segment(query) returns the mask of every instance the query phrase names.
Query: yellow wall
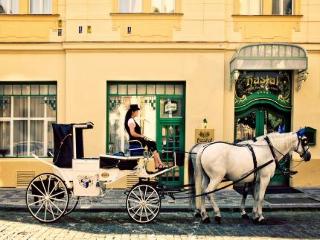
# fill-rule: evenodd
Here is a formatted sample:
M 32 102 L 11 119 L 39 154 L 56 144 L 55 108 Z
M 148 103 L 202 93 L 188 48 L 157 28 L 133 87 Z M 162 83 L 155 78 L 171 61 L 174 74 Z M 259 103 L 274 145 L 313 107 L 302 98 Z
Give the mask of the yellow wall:
M 95 156 L 105 152 L 106 136 L 106 80 L 151 81 L 168 81 L 181 80 L 186 82 L 186 151 L 194 144 L 194 130 L 201 127 L 202 118 L 208 118 L 208 128 L 215 128 L 215 139 L 233 142 L 234 136 L 234 86 L 230 85 L 229 64 L 232 56 L 238 48 L 249 43 L 274 42 L 286 42 L 299 45 L 308 50 L 309 60 L 309 77 L 300 91 L 293 90 L 294 105 L 292 115 L 292 130 L 306 125 L 318 129 L 317 145 L 311 148 L 313 158 L 311 162 L 301 164 L 298 169 L 299 173 L 292 180 L 292 186 L 320 186 L 320 134 L 319 110 L 320 82 L 320 39 L 319 16 L 320 7 L 316 1 L 296 1 L 295 16 L 271 16 L 271 0 L 265 0 L 263 4 L 263 16 L 239 16 L 238 0 L 178 0 L 177 14 L 148 14 L 150 7 L 146 1 L 143 14 L 117 14 L 116 1 L 106 0 L 54 0 L 53 15 L 37 16 L 29 16 L 27 0 L 21 0 L 20 15 L 0 15 L 0 60 L 1 64 L 0 81 L 36 81 L 53 80 L 58 82 L 58 122 L 69 122 L 94 121 L 95 129 L 87 132 L 85 138 L 85 147 L 88 156 Z M 37 173 L 43 171 L 42 167 L 35 166 L 35 159 L 11 159 L 0 160 L 0 186 L 16 186 L 16 172 L 33 166 Z M 57 28 L 63 29 L 63 36 L 57 37 Z M 132 34 L 127 33 L 127 26 L 132 26 Z M 83 26 L 83 34 L 78 32 L 79 26 Z M 92 29 L 91 33 L 86 32 L 89 25 Z

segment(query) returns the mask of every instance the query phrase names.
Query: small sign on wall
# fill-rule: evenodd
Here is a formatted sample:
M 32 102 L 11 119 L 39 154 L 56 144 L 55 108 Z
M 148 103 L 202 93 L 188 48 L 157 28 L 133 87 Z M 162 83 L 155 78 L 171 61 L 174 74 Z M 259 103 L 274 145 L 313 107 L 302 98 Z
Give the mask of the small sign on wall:
M 214 129 L 195 129 L 195 143 L 202 143 L 213 142 L 214 140 Z

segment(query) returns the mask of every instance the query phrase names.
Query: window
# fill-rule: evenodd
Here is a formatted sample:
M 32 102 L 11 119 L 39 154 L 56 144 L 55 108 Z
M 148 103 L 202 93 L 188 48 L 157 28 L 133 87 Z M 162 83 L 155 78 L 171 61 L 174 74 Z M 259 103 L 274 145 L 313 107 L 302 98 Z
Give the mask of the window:
M 272 14 L 275 15 L 292 15 L 293 13 L 293 0 L 273 0 L 272 3 Z
M 142 0 L 119 0 L 119 9 L 121 13 L 141 13 L 142 11 Z
M 183 110 L 184 103 L 181 99 L 184 95 L 184 84 L 180 83 L 146 83 L 142 82 L 138 83 L 110 82 L 108 85 L 108 119 L 109 121 L 107 125 L 108 131 L 108 152 L 114 152 L 125 151 L 128 147 L 128 135 L 124 128 L 124 123 L 125 115 L 130 104 L 139 104 L 141 109 L 140 114 L 140 119 L 136 119 L 142 128 L 145 135 L 152 139 L 156 139 L 157 119 L 157 110 L 161 119 L 162 118 L 167 120 L 171 118 L 182 118 L 183 114 Z M 157 105 L 157 99 L 159 100 Z
M 19 11 L 19 0 L 0 0 L 0 14 L 17 14 Z
M 51 14 L 52 12 L 52 0 L 30 0 L 30 13 L 33 14 Z
M 39 156 L 48 156 L 49 151 L 52 152 L 53 146 L 52 128 L 51 124 L 56 122 L 56 84 L 40 83 L 42 84 L 0 84 L 0 156 L 7 156 L 18 157 L 29 156 L 33 153 Z
M 152 0 L 152 11 L 156 13 L 174 13 L 175 11 L 175 0 Z
M 240 0 L 240 14 L 243 15 L 261 15 L 262 13 L 261 0 Z

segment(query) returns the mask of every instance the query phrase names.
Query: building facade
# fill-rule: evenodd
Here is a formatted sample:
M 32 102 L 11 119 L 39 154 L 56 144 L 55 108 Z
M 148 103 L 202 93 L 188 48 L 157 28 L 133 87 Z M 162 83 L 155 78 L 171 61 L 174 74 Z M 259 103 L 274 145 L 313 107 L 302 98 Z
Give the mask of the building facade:
M 85 134 L 85 152 L 87 156 L 127 150 L 127 138 L 123 125 L 124 114 L 130 104 L 138 103 L 142 110 L 139 119 L 145 134 L 156 141 L 159 148 L 187 151 L 195 144 L 195 132 L 201 130 L 205 118 L 208 129 L 213 129 L 214 139 L 232 142 L 276 131 L 295 131 L 307 125 L 312 137 L 312 161 L 298 165 L 299 173 L 291 179 L 278 175 L 272 180 L 273 185 L 314 187 L 320 185 L 320 156 L 319 137 L 316 131 L 320 126 L 320 80 L 320 15 L 320 4 L 313 0 L 106 0 L 0 0 L 0 58 L 1 62 L 0 87 L 0 187 L 25 187 L 33 176 L 51 169 L 31 157 L 32 152 L 51 161 L 50 153 L 53 147 L 51 124 L 55 122 L 64 123 L 93 121 L 96 127 Z M 180 185 L 187 181 L 187 159 L 186 166 L 164 176 L 161 180 L 169 184 Z M 114 187 L 124 187 L 136 181 L 133 175 L 118 182 Z M 295 167 L 298 156 L 294 155 L 292 161 L 287 163 L 288 167 Z M 173 156 L 165 155 L 164 159 L 170 162 Z

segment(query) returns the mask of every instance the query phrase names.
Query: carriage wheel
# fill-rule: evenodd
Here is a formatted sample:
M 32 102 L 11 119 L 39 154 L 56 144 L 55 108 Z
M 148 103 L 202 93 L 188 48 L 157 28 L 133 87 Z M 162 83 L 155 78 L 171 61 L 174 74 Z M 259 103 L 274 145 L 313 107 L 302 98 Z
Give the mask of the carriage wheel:
M 150 185 L 144 184 L 138 184 L 132 188 L 129 192 L 127 196 L 126 205 L 127 211 L 129 215 L 135 222 L 140 223 L 148 223 L 152 221 L 156 218 L 159 213 L 161 205 L 161 200 L 159 195 L 156 189 Z
M 81 197 L 74 196 L 73 192 L 70 192 L 69 195 L 69 200 L 67 208 L 64 214 L 65 215 L 67 215 L 71 213 L 77 206 L 79 202 L 79 198 Z
M 65 184 L 60 177 L 50 173 L 45 173 L 37 176 L 31 181 L 27 189 L 26 196 L 26 204 L 28 209 L 32 216 L 41 222 L 48 223 L 56 221 L 63 216 L 67 208 L 69 200 L 69 197 L 66 185 Z

